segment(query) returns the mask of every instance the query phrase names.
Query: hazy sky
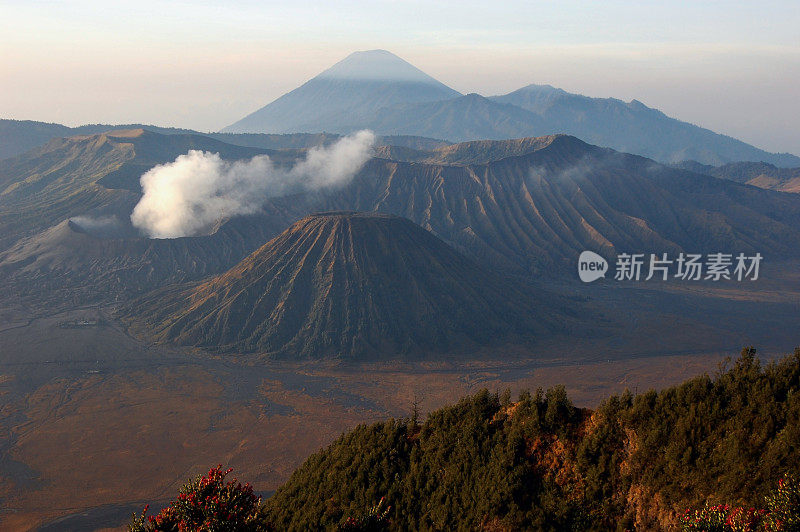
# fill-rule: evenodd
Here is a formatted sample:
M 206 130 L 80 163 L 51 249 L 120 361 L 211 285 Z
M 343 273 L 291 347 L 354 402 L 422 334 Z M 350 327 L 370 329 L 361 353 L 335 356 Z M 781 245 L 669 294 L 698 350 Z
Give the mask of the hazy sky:
M 16 1 L 0 0 L 0 117 L 60 122 L 67 124 L 140 122 L 217 131 L 302 83 L 355 50 L 382 48 L 392 51 L 456 90 L 490 95 L 505 93 L 530 83 L 546 83 L 585 95 L 639 100 L 674 117 L 729 134 L 766 149 L 800 154 L 800 2 L 794 0 L 765 2 L 697 1 L 576 2 L 570 1 L 449 2 L 372 0 L 335 2 L 205 1 Z

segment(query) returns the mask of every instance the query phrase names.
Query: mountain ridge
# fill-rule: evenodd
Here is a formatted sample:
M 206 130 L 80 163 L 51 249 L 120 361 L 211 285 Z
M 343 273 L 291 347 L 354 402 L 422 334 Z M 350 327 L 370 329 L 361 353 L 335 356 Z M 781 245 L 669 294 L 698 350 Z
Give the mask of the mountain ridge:
M 685 161 L 674 166 L 713 176 L 766 189 L 792 193 L 800 193 L 800 168 L 781 168 L 771 164 L 762 162 L 740 162 L 730 163 L 720 166 L 705 165 L 694 161 Z
M 652 108 L 635 99 L 628 102 L 614 98 L 595 98 L 572 93 L 547 85 L 532 84 L 505 95 L 489 97 L 493 101 L 512 104 L 538 115 L 552 131 L 576 136 L 589 143 L 609 147 L 616 150 L 640 155 L 667 163 L 696 159 L 707 163 L 718 164 L 744 160 L 767 161 L 780 166 L 800 166 L 800 158 L 788 153 L 771 153 L 761 150 L 730 136 L 716 133 L 700 126 L 670 117 L 658 109 Z
M 494 161 L 464 165 L 393 161 L 372 159 L 348 186 L 317 199 L 312 208 L 319 210 L 345 209 L 386 212 L 408 218 L 489 266 L 536 276 L 572 265 L 582 250 L 590 249 L 612 257 L 616 252 L 711 252 L 727 248 L 750 252 L 768 250 L 778 256 L 796 256 L 791 243 L 799 239 L 800 201 L 793 195 L 770 192 L 660 165 L 646 158 L 589 145 L 573 136 L 555 136 L 541 149 L 524 149 Z

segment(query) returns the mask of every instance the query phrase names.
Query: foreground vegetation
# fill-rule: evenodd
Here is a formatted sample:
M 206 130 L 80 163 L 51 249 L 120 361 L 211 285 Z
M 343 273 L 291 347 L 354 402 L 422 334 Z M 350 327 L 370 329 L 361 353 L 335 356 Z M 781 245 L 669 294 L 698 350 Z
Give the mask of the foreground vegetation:
M 778 486 L 766 497 L 765 507 L 759 508 L 732 507 L 728 504 L 708 505 L 698 510 L 688 509 L 681 517 L 681 523 L 684 531 L 757 532 L 800 531 L 800 484 L 794 476 L 790 475 L 779 481 Z
M 800 498 L 796 479 L 800 469 L 800 349 L 782 361 L 762 367 L 751 347 L 713 377 L 704 375 L 663 391 L 609 397 L 596 411 L 573 407 L 563 387 L 521 394 L 513 403 L 509 392 L 499 395 L 484 391 L 430 414 L 422 424 L 414 418 L 360 426 L 309 458 L 269 500 L 256 502 L 247 486 L 236 498 L 216 474 L 221 491 L 237 503 L 221 512 L 202 513 L 201 526 L 191 530 L 242 530 L 224 515 L 235 515 L 254 530 L 379 530 L 662 530 L 798 530 Z M 208 485 L 199 480 L 194 488 L 189 484 L 169 510 L 170 515 L 192 514 L 181 500 Z M 133 530 L 179 530 L 178 524 L 170 528 L 139 516 Z

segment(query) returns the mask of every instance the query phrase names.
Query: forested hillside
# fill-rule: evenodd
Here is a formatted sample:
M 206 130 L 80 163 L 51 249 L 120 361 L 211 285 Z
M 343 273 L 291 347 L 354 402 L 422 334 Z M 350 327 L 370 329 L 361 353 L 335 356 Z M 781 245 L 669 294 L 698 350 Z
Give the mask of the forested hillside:
M 750 347 L 714 376 L 704 375 L 666 390 L 609 397 L 596 411 L 573 407 L 563 387 L 523 393 L 513 402 L 509 392 L 499 394 L 483 391 L 430 414 L 421 424 L 414 416 L 358 427 L 308 459 L 279 490 L 258 509 L 258 526 L 284 530 L 319 530 L 363 524 L 366 529 L 413 530 L 625 530 L 710 530 L 703 521 L 710 512 L 723 515 L 719 530 L 734 530 L 723 522 L 748 518 L 748 530 L 796 530 L 798 496 L 796 483 L 786 484 L 800 472 L 800 349 L 780 362 L 762 366 Z M 688 512 L 711 503 L 729 505 Z

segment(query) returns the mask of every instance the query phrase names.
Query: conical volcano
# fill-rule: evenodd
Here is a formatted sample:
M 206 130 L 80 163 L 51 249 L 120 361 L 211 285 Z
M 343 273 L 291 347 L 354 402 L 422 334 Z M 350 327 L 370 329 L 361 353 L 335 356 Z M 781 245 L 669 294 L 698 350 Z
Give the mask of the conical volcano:
M 561 326 L 561 316 L 552 310 L 552 299 L 493 276 L 429 232 L 406 219 L 381 213 L 318 213 L 302 219 L 227 272 L 204 282 L 161 290 L 140 300 L 126 313 L 137 331 L 144 327 L 159 341 L 232 351 L 265 353 L 293 358 L 340 357 L 355 358 L 454 352 L 488 346 L 530 344 L 534 339 Z
M 381 109 L 400 104 L 438 101 L 458 97 L 460 93 L 438 81 L 390 52 L 383 50 L 370 50 L 353 53 L 344 59 L 297 88 L 224 129 L 228 133 L 258 133 L 328 132 L 347 133 L 362 128 Z

